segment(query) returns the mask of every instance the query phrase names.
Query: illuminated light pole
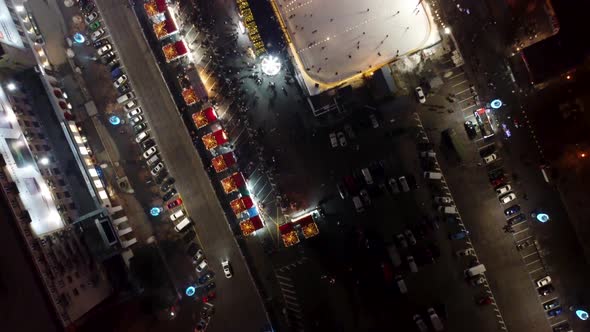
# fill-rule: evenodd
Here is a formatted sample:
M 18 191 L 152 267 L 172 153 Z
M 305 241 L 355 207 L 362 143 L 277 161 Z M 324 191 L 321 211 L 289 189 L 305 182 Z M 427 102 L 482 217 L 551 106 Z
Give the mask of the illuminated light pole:
M 268 55 L 262 58 L 261 66 L 261 69 L 263 73 L 269 76 L 273 76 L 277 75 L 280 71 L 282 66 L 280 61 L 276 56 Z

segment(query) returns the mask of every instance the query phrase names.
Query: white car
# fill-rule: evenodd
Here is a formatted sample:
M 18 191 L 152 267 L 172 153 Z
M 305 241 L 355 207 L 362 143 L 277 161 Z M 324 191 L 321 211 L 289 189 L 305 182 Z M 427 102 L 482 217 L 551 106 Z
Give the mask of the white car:
M 336 135 L 337 134 L 333 132 L 329 134 L 330 142 L 332 147 L 334 148 L 338 147 L 338 140 Z
M 208 260 L 204 259 L 197 265 L 196 270 L 196 271 L 200 273 L 201 272 L 206 268 L 207 268 L 207 261 Z
M 175 221 L 184 216 L 185 214 L 183 210 L 181 209 L 180 209 L 171 215 L 170 216 L 171 221 Z
M 134 100 L 130 100 L 132 101 L 127 102 L 124 106 L 126 110 L 130 110 L 138 106 L 137 102 Z
M 98 40 L 100 37 L 104 35 L 105 31 L 104 29 L 100 28 L 99 28 L 91 34 L 91 39 L 93 42 Z
M 131 118 L 142 113 L 142 111 L 141 107 L 139 107 L 133 110 L 128 113 L 127 112 L 127 117 L 130 118 Z
M 201 260 L 204 256 L 204 253 L 202 249 L 199 249 L 196 253 L 194 257 L 195 258 L 197 262 Z M 181 209 L 180 211 L 182 211 Z
M 416 97 L 417 97 L 419 102 L 421 103 L 425 103 L 426 100 L 425 95 L 422 88 L 420 87 L 416 87 L 415 89 Z
M 130 121 L 133 125 L 140 123 L 142 120 L 143 122 L 143 116 L 139 115 L 138 116 L 131 118 Z
M 398 241 L 402 248 L 406 248 L 408 247 L 408 243 L 403 234 L 399 233 L 396 237 Z
M 151 169 L 151 171 L 150 171 L 153 176 L 156 176 L 164 167 L 163 163 L 161 162 L 158 163 L 158 164 Z
M 485 163 L 485 164 L 489 164 L 496 160 L 497 159 L 497 155 L 495 154 L 491 154 L 489 155 L 484 157 L 483 159 Z
M 135 139 L 136 143 L 141 143 L 141 142 L 149 137 L 149 135 L 145 130 L 137 135 Z
M 408 240 L 410 245 L 416 245 L 417 242 L 415 237 L 414 236 L 412 231 L 408 229 L 404 231 L 405 238 L 406 237 Z
M 465 248 L 467 249 L 462 249 L 457 251 L 456 254 L 456 256 L 475 256 L 475 250 L 472 248 Z
M 347 141 L 345 136 L 343 132 L 338 132 L 337 135 L 337 137 L 341 146 L 344 147 L 348 146 L 347 145 Z
M 146 159 L 147 159 L 153 155 L 157 152 L 157 148 L 154 146 L 146 150 L 143 154 L 143 158 Z
M 503 196 L 499 197 L 500 202 L 504 204 L 506 204 L 516 199 L 516 194 L 514 193 L 510 193 Z
M 232 271 L 232 269 L 228 260 L 223 260 L 221 264 L 226 278 L 230 278 L 233 276 Z
M 85 16 L 85 22 L 86 24 L 90 24 L 92 22 L 98 17 L 98 13 L 94 11 Z
M 390 178 L 388 182 L 389 185 L 393 193 L 399 193 L 400 191 L 399 187 L 395 178 Z
M 507 184 L 507 185 L 502 186 L 496 189 L 496 191 L 497 195 L 501 195 L 507 193 L 512 189 L 511 185 Z
M 122 75 L 113 82 L 114 87 L 117 88 L 118 88 L 127 81 L 128 77 L 124 74 L 125 75 Z
M 446 196 L 440 197 L 442 196 L 437 196 L 435 197 L 434 198 L 434 202 L 440 205 L 448 204 L 452 204 L 452 200 L 451 197 Z
M 371 200 L 367 190 L 365 189 L 363 189 L 360 191 L 360 195 L 362 199 L 366 206 L 371 204 Z
M 537 287 L 542 287 L 550 284 L 552 280 L 550 276 L 546 276 L 536 281 L 536 283 Z
M 98 55 L 101 56 L 112 49 L 112 46 L 109 44 L 107 44 L 98 49 Z

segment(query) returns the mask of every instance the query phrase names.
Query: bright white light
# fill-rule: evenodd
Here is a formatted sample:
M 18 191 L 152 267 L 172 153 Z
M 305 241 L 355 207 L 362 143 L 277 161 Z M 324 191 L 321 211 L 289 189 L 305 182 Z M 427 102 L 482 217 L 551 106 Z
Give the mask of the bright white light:
M 263 58 L 261 64 L 261 68 L 264 74 L 271 76 L 275 76 L 279 73 L 281 68 L 281 64 L 278 58 L 274 56 L 268 55 Z
M 15 84 L 11 82 L 12 83 L 8 83 L 6 86 L 9 91 L 13 91 L 17 89 L 17 88 L 16 84 Z
M 45 157 L 43 157 L 38 161 L 43 165 L 48 165 L 49 163 L 49 158 Z
M 449 27 L 445 27 L 444 29 L 444 33 L 446 34 L 450 34 L 451 33 L 451 29 Z
M 238 29 L 240 33 L 244 34 L 246 31 L 245 27 L 241 20 L 239 21 L 238 22 Z
M 20 13 L 24 12 L 24 7 L 21 5 L 17 5 L 16 7 L 15 5 L 15 10 Z

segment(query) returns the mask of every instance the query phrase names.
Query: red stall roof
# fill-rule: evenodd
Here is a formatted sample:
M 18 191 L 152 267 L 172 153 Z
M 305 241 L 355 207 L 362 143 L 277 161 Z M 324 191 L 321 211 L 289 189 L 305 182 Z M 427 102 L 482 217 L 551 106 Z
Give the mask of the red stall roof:
M 207 119 L 210 123 L 216 120 L 217 120 L 217 115 L 213 108 L 211 107 L 209 107 L 205 109 L 204 112 Z
M 250 196 L 245 196 L 241 199 L 246 209 L 249 209 L 254 206 L 254 204 Z
M 183 55 L 187 53 L 187 49 L 183 41 L 178 41 L 174 43 L 175 48 L 178 54 L 179 55 Z
M 297 224 L 301 225 L 302 227 L 311 223 L 314 223 L 313 217 L 311 214 L 297 221 Z
M 241 172 L 237 172 L 232 175 L 232 179 L 234 182 L 237 188 L 240 188 L 244 186 L 246 182 L 245 183 L 245 179 L 242 173 Z
M 225 163 L 227 167 L 230 167 L 236 163 L 236 161 L 235 156 L 233 152 L 231 152 L 223 154 L 223 158 Z
M 156 5 L 158 12 L 162 13 L 166 11 L 167 7 L 166 0 L 156 0 Z
M 261 218 L 258 216 L 256 216 L 249 219 L 252 223 L 253 224 L 255 229 L 257 230 L 262 228 L 263 226 L 263 224 Z
M 293 231 L 293 224 L 289 222 L 284 224 L 280 226 L 279 225 L 279 230 L 281 234 L 286 234 L 292 231 Z
M 221 129 L 212 133 L 212 134 L 215 138 L 218 145 L 220 145 L 224 144 L 228 142 L 228 137 L 224 130 L 222 129 Z

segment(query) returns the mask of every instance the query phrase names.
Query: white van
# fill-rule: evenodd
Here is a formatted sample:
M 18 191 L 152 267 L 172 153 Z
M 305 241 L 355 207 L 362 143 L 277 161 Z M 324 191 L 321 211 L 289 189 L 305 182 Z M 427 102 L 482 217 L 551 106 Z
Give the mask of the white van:
M 458 212 L 455 206 L 439 206 L 438 209 L 439 212 L 446 214 L 458 214 Z
M 135 96 L 133 92 L 129 92 L 125 94 L 120 96 L 117 98 L 117 102 L 120 104 L 122 104 L 130 100 L 131 99 L 135 98 Z
M 401 294 L 406 294 L 408 291 L 404 280 L 401 275 L 397 275 L 395 278 L 397 284 Z
M 160 160 L 158 155 L 156 154 L 154 155 L 147 160 L 146 162 L 148 166 L 152 166 L 153 165 Z
M 189 218 L 185 218 L 177 224 L 174 228 L 177 231 L 175 232 L 180 232 L 187 226 L 191 223 L 191 220 Z
M 407 256 L 408 265 L 410 269 L 411 272 L 416 273 L 418 272 L 418 268 L 413 256 Z
M 170 215 L 170 219 L 173 221 L 177 220 L 178 219 L 183 216 L 184 216 L 184 211 L 181 209 Z
M 359 196 L 355 196 L 351 198 L 354 204 L 355 208 L 358 213 L 360 213 L 364 212 L 364 208 L 361 200 Z
M 424 177 L 425 179 L 436 180 L 441 180 L 442 178 L 442 173 L 438 172 L 424 172 Z
M 140 143 L 149 137 L 149 135 L 147 131 L 143 131 L 138 134 L 135 139 L 136 143 Z
M 409 192 L 410 190 L 408 183 L 405 177 L 406 176 L 400 176 L 398 180 L 402 188 L 402 191 L 405 192 Z
M 396 244 L 392 244 L 387 247 L 387 249 L 388 253 L 394 267 L 399 267 L 402 263 L 401 258 L 395 245 Z
M 373 180 L 370 172 L 368 168 L 363 168 L 361 171 L 367 184 L 369 185 L 373 184 Z

